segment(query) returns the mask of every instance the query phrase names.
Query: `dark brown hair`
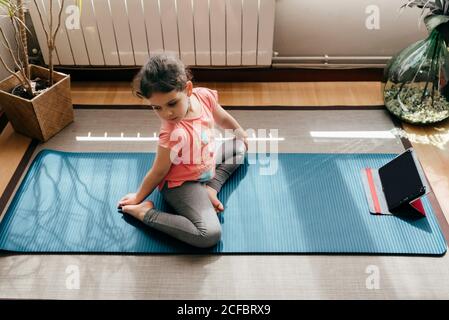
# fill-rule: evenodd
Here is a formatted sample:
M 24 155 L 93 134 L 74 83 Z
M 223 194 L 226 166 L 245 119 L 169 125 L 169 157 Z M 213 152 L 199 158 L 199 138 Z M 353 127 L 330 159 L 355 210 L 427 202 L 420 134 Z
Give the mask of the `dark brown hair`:
M 190 69 L 184 65 L 184 63 L 175 56 L 171 54 L 162 53 L 150 57 L 150 58 L 134 78 L 132 82 L 132 91 L 134 95 L 143 98 L 150 98 L 154 92 L 167 93 L 175 89 L 179 91 L 184 90 L 187 82 L 192 79 L 192 75 Z

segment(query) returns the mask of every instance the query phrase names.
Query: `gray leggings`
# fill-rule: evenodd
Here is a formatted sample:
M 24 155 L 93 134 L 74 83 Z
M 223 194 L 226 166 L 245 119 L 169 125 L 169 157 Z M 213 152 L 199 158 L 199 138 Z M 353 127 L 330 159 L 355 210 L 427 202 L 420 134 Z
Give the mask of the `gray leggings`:
M 186 181 L 180 186 L 172 188 L 167 188 L 167 183 L 163 186 L 161 193 L 164 199 L 176 212 L 177 214 L 162 212 L 155 208 L 150 209 L 144 216 L 143 222 L 147 225 L 180 240 L 196 247 L 207 248 L 215 245 L 221 239 L 221 226 L 215 210 L 209 198 L 205 185 L 212 187 L 219 192 L 224 183 L 243 162 L 246 150 L 244 143 L 240 140 L 235 139 L 222 144 L 222 146 L 217 148 L 216 163 L 216 176 L 207 182 L 191 181 Z

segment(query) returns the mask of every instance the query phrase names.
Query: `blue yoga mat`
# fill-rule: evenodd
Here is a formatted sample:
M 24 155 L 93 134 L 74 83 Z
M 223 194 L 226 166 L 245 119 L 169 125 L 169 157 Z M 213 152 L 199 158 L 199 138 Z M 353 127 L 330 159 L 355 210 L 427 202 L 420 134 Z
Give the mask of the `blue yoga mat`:
M 136 191 L 154 159 L 154 153 L 67 153 L 43 149 L 35 158 L 19 188 L 0 225 L 0 249 L 17 252 L 89 252 L 122 253 L 335 253 L 433 255 L 443 255 L 446 250 L 446 244 L 428 199 L 423 200 L 428 217 L 417 219 L 370 215 L 364 193 L 360 172 L 363 167 L 379 167 L 394 158 L 395 154 L 308 154 L 282 153 L 271 159 L 269 163 L 247 156 L 244 163 L 224 186 L 219 196 L 225 207 L 225 211 L 219 215 L 223 231 L 222 240 L 217 246 L 207 249 L 197 249 L 150 228 L 127 215 L 118 212 L 116 206 L 119 199 L 127 193 Z M 149 197 L 162 210 L 171 211 L 156 189 Z M 275 175 L 266 174 L 269 166 Z

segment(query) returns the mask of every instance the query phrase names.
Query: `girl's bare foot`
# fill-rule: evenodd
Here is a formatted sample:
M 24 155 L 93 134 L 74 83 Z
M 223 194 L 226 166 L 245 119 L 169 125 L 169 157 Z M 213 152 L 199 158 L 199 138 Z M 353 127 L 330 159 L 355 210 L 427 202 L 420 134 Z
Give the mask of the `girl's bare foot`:
M 207 193 L 208 191 L 209 198 L 216 212 L 220 212 L 225 210 L 224 209 L 223 205 L 220 201 L 217 196 L 217 191 L 211 187 L 206 185 Z
M 121 210 L 126 213 L 132 216 L 141 221 L 143 221 L 144 216 L 147 211 L 154 207 L 154 203 L 151 201 L 143 201 L 142 203 L 135 205 L 127 205 L 122 207 Z

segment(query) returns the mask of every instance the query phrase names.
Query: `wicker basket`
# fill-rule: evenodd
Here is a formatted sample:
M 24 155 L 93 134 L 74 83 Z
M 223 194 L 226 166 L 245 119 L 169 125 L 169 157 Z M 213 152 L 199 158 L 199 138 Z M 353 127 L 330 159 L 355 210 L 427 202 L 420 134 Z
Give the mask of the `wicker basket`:
M 18 79 L 12 75 L 0 83 L 0 108 L 4 110 L 15 131 L 43 142 L 47 141 L 53 136 L 64 128 L 74 120 L 74 114 L 71 96 L 70 81 L 70 75 L 66 75 L 58 72 L 53 72 L 54 76 L 54 83 L 52 87 L 30 100 L 13 95 L 9 93 L 13 88 L 19 84 Z M 38 77 L 42 79 L 48 79 L 49 70 L 35 65 L 30 65 L 31 79 Z

